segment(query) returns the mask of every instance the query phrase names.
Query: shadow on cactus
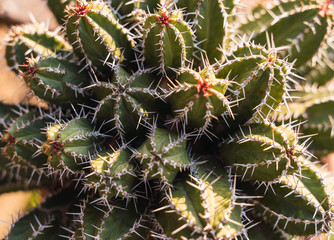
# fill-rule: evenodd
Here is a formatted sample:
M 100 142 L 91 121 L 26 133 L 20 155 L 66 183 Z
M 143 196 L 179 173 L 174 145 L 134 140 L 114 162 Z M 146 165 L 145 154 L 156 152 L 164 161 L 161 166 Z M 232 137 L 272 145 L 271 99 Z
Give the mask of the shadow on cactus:
M 332 183 L 325 178 L 326 171 L 317 159 L 320 153 L 333 151 L 333 88 L 327 88 L 333 75 L 333 1 L 285 0 L 267 7 L 257 6 L 247 15 L 237 0 L 102 1 L 68 0 L 47 0 L 48 4 L 64 31 L 53 32 L 40 25 L 14 26 L 5 40 L 7 65 L 26 81 L 32 96 L 45 104 L 37 105 L 11 106 L 0 102 L 0 166 L 1 172 L 0 193 L 22 190 L 38 190 L 42 198 L 35 209 L 26 212 L 12 223 L 6 239 L 259 239 L 315 239 L 332 233 L 333 209 Z M 319 131 L 319 136 L 310 137 Z

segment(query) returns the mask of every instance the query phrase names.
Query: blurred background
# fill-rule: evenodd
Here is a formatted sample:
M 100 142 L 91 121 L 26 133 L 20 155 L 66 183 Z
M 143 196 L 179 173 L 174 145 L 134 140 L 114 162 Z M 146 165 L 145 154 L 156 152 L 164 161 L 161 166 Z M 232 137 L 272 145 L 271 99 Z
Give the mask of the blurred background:
M 52 16 L 44 0 L 0 0 L 0 42 L 1 40 L 0 49 L 0 100 L 7 103 L 18 103 L 23 101 L 28 91 L 24 82 L 8 69 L 4 56 L 3 40 L 8 31 L 9 27 L 12 25 L 31 22 L 35 20 L 39 22 L 49 22 L 50 29 L 55 29 L 57 26 L 56 20 Z M 0 239 L 2 239 L 8 230 L 12 221 L 12 218 L 16 219 L 18 215 L 23 212 L 26 207 L 31 194 L 26 192 L 20 192 L 13 194 L 4 194 L 0 196 Z
M 46 4 L 46 1 L 42 0 L 0 0 L 0 38 L 2 43 L 3 39 L 8 31 L 8 27 L 11 25 L 16 24 L 26 23 L 34 21 L 35 18 L 37 22 L 49 22 L 50 29 L 53 29 L 57 27 L 57 23 L 55 19 L 54 19 Z M 16 103 L 22 101 L 26 94 L 27 90 L 24 83 L 20 79 L 16 78 L 14 73 L 11 72 L 6 69 L 6 64 L 5 60 L 1 57 L 0 64 L 0 100 L 4 101 L 7 103 Z M 0 56 L 4 55 L 4 51 L 3 47 L 0 47 Z

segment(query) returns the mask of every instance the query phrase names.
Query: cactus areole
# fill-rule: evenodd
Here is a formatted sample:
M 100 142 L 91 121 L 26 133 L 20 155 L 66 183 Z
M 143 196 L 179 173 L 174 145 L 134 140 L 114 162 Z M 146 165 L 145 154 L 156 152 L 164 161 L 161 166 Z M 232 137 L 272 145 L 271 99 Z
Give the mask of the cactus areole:
M 30 90 L 27 103 L 14 106 L 0 102 L 0 194 L 22 190 L 31 192 L 31 206 L 12 223 L 5 239 L 63 239 L 78 240 L 163 239 L 167 240 L 204 239 L 212 240 L 315 239 L 326 236 L 330 239 L 334 229 L 332 178 L 320 161 L 323 155 L 334 151 L 333 127 L 334 123 L 334 87 L 330 81 L 334 76 L 334 13 L 333 0 L 284 0 L 265 5 L 259 5 L 247 13 L 238 0 L 45 0 L 61 26 L 55 31 L 48 30 L 45 24 L 26 24 L 12 27 L 5 40 L 5 57 L 9 68 L 21 78 Z

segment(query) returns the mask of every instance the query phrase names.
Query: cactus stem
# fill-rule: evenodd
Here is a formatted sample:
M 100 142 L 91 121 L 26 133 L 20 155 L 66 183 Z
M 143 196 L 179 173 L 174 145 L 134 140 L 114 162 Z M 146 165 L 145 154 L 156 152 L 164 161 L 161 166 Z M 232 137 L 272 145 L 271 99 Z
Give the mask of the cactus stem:
M 22 77 L 35 78 L 38 70 L 37 66 L 36 68 L 37 62 L 33 63 L 27 62 L 29 63 L 23 63 L 25 64 L 18 65 L 18 67 L 22 67 L 26 69 L 22 74 Z
M 161 8 L 161 16 L 158 16 L 158 20 L 160 24 L 164 26 L 165 25 L 169 25 L 170 19 L 170 17 L 171 13 L 168 13 L 167 9 L 163 8 L 162 10 Z
M 82 17 L 87 16 L 88 12 L 90 12 L 90 9 L 88 8 L 89 4 L 84 2 L 85 1 L 79 0 L 79 2 L 78 4 L 78 0 L 75 0 L 75 5 L 73 9 L 74 13 L 73 14 L 79 17 Z
M 321 12 L 320 10 L 320 16 L 325 17 L 323 16 L 332 15 L 334 16 L 334 1 L 332 0 L 317 0 L 319 3 Z

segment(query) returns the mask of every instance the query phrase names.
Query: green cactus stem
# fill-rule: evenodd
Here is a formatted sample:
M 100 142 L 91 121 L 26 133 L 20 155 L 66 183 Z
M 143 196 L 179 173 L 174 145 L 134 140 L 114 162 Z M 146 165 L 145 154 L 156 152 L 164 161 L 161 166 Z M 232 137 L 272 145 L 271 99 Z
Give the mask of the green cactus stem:
M 198 128 L 202 131 L 207 130 L 213 119 L 217 119 L 220 115 L 227 114 L 233 116 L 230 104 L 229 97 L 225 95 L 228 87 L 232 84 L 229 80 L 217 78 L 216 73 L 212 66 L 208 66 L 199 72 L 191 69 L 183 69 L 177 78 L 176 83 L 170 82 L 171 90 L 167 92 L 168 98 L 174 112 L 175 118 L 171 122 L 176 122 L 181 121 L 190 126 Z
M 36 173 L 42 174 L 44 166 L 46 162 L 47 156 L 43 154 L 39 154 L 39 149 L 44 141 L 46 141 L 46 137 L 42 130 L 46 128 L 48 123 L 51 119 L 46 115 L 41 114 L 38 112 L 31 111 L 24 113 L 20 116 L 11 123 L 8 129 L 3 135 L 1 140 L 5 145 L 3 149 L 4 153 L 12 162 L 12 164 L 18 164 L 22 166 L 31 168 L 35 169 Z
M 55 193 L 47 198 L 42 204 L 20 218 L 17 222 L 13 224 L 8 235 L 5 239 L 8 240 L 23 239 L 40 240 L 45 239 L 45 236 L 58 236 L 69 237 L 74 225 L 72 221 L 76 220 L 74 215 L 67 214 L 70 212 L 76 210 L 76 205 L 78 205 L 82 196 L 82 194 L 72 187 L 68 187 L 58 193 Z
M 66 17 L 66 13 L 65 11 L 66 7 L 70 5 L 70 4 L 74 4 L 75 0 L 47 0 L 47 3 L 49 8 L 52 12 L 56 19 L 59 24 L 62 25 L 65 23 Z
M 161 181 L 163 185 L 170 185 L 173 181 L 179 172 L 188 169 L 193 165 L 186 149 L 187 139 L 187 135 L 182 135 L 178 136 L 177 134 L 169 132 L 166 130 L 153 127 L 150 131 L 148 138 L 133 154 L 133 155 L 138 161 L 142 166 L 142 177 L 144 181 L 152 180 L 153 179 L 157 179 Z
M 129 240 L 150 239 L 181 240 L 191 239 L 208 240 L 319 239 L 324 235 L 330 239 L 334 233 L 333 175 L 326 172 L 319 157 L 334 150 L 333 79 L 333 54 L 334 0 L 276 0 L 266 8 L 258 5 L 249 15 L 239 0 L 44 0 L 59 20 L 61 33 L 47 31 L 42 25 L 28 25 L 13 27 L 5 42 L 7 64 L 29 85 L 31 91 L 25 108 L 0 103 L 0 193 L 33 189 L 40 195 L 38 205 L 13 222 L 10 232 L 4 239 L 25 240 L 54 239 L 83 240 Z
M 192 171 L 192 175 L 188 178 L 184 177 L 175 183 L 173 190 L 169 189 L 165 191 L 166 196 L 160 207 L 154 211 L 161 226 L 167 236 L 171 236 L 175 239 L 197 239 L 201 237 L 206 237 L 210 239 L 230 239 L 244 237 L 243 232 L 244 226 L 241 219 L 242 210 L 240 206 L 236 205 L 235 200 L 236 198 L 233 185 L 233 180 L 231 183 L 227 174 L 220 166 L 214 166 L 209 164 L 205 165 L 211 168 L 206 168 L 203 166 L 197 166 Z
M 256 240 L 270 239 L 277 240 L 287 240 L 291 238 L 291 236 L 285 233 L 281 230 L 279 229 L 275 229 L 273 232 L 273 226 L 267 223 L 265 223 L 259 219 L 256 224 L 256 225 L 249 229 L 249 231 L 247 231 L 248 237 L 249 239 Z
M 255 42 L 263 45 L 268 42 L 267 37 L 268 35 L 273 38 L 276 47 L 281 47 L 286 49 L 284 55 L 289 57 L 289 61 L 296 61 L 294 66 L 299 67 L 311 59 L 318 50 L 321 44 L 333 30 L 332 23 L 333 14 L 331 10 L 333 4 L 330 0 L 320 1 L 302 1 L 297 0 L 293 1 L 284 1 L 274 6 L 270 10 L 258 12 L 255 15 L 255 21 L 251 20 L 249 24 L 246 24 L 240 28 L 251 33 L 255 30 L 259 30 L 252 38 Z
M 274 183 L 270 184 L 270 187 L 265 185 L 255 186 L 251 189 L 257 194 L 264 197 L 253 201 L 260 217 L 261 214 L 267 223 L 273 224 L 274 228 L 280 229 L 289 234 L 301 236 L 317 235 L 321 232 L 328 231 L 331 212 L 328 211 L 328 205 L 327 194 L 322 194 L 323 187 L 317 178 L 303 181 L 298 176 L 289 176 L 278 183 Z M 315 173 L 310 172 L 310 174 L 305 174 L 309 177 Z M 317 201 L 322 199 L 322 202 Z M 257 190 L 253 189 L 258 188 Z
M 91 174 L 87 175 L 87 184 L 86 186 L 90 189 L 97 189 L 102 200 L 106 202 L 110 200 L 115 197 L 126 198 L 134 197 L 132 191 L 137 183 L 136 178 L 135 166 L 131 160 L 131 152 L 125 149 L 121 149 L 117 151 L 112 151 L 110 150 L 99 153 L 95 158 L 91 160 L 92 172 Z
M 105 3 L 99 2 L 88 2 L 81 0 L 76 3 L 76 5 L 67 9 L 68 13 L 68 17 L 65 24 L 68 40 L 72 45 L 76 54 L 80 57 L 86 59 L 87 65 L 93 67 L 97 67 L 101 72 L 108 73 L 111 71 L 110 64 L 119 62 L 125 60 L 129 63 L 136 58 L 135 57 L 133 49 L 134 45 L 134 41 L 128 29 L 121 25 L 118 21 L 112 10 Z
M 110 119 L 105 124 L 115 131 L 117 135 L 123 140 L 126 139 L 131 139 L 136 136 L 142 124 L 143 126 L 150 121 L 149 119 L 152 114 L 161 104 L 159 92 L 156 87 L 156 79 L 153 78 L 150 70 L 139 70 L 131 75 L 119 66 L 114 69 L 114 75 L 111 82 L 97 82 L 94 86 L 94 90 L 99 101 L 96 107 L 95 116 L 101 122 L 105 121 L 105 119 Z
M 288 90 L 288 83 L 291 78 L 291 73 L 292 65 L 285 60 L 279 59 L 274 49 L 267 50 L 262 47 L 245 42 L 228 56 L 226 56 L 224 61 L 217 63 L 216 73 L 216 77 L 222 79 L 227 79 L 234 82 L 228 91 L 231 92 L 231 101 L 237 102 L 232 110 L 235 115 L 235 121 L 228 121 L 234 128 L 236 123 L 242 123 L 261 122 L 268 118 L 282 102 L 286 102 L 289 97 Z M 247 99 L 253 99 L 249 102 Z
M 59 53 L 65 56 L 70 55 L 71 46 L 56 32 L 48 31 L 46 26 L 42 24 L 38 25 L 27 24 L 22 26 L 16 26 L 12 27 L 10 32 L 5 39 L 6 43 L 6 50 L 5 57 L 6 55 L 7 64 L 11 69 L 17 73 L 21 65 L 27 64 L 26 58 L 31 56 L 35 57 L 40 56 L 54 56 Z
M 110 3 L 113 8 L 117 10 L 122 16 L 128 17 L 132 15 L 135 12 L 139 10 L 144 10 L 144 11 L 148 10 L 149 12 L 153 12 L 160 2 L 160 0 L 114 0 L 110 1 L 110 0 L 107 2 Z
M 14 106 L 0 102 L 0 132 L 1 132 L 8 127 L 11 121 L 14 117 L 14 111 L 13 113 Z
M 192 28 L 196 34 L 196 41 L 198 41 L 198 46 L 201 50 L 201 53 L 205 55 L 208 59 L 211 64 L 215 62 L 216 60 L 220 60 L 222 56 L 222 52 L 216 50 L 221 47 L 224 39 L 227 26 L 227 22 L 228 12 L 232 12 L 234 4 L 233 1 L 211 0 L 203 0 L 199 1 L 187 0 L 179 0 L 175 1 L 178 8 L 187 10 L 188 14 L 186 17 L 186 19 L 192 22 Z
M 332 109 L 334 105 L 333 90 L 333 84 L 327 84 L 317 88 L 316 85 L 307 85 L 300 87 L 298 93 L 294 94 L 298 99 L 288 105 L 288 106 L 281 109 L 281 113 L 278 117 L 278 121 L 287 121 L 291 118 L 301 121 L 306 121 L 301 128 L 305 136 L 312 136 L 312 143 L 309 149 L 314 152 L 321 155 L 328 153 L 333 150 L 332 140 L 334 136 L 333 129 L 334 122 L 332 113 L 327 110 Z
M 145 238 L 148 234 L 149 227 L 148 226 L 149 221 L 146 219 L 145 214 L 141 214 L 137 211 L 132 203 L 127 204 L 123 201 L 118 201 L 110 205 L 98 203 L 94 203 L 94 198 L 91 202 L 81 204 L 81 212 L 78 221 L 80 225 L 77 231 L 72 235 L 73 239 L 83 239 L 92 240 L 97 238 L 113 240 L 124 239 L 132 239 L 137 240 Z
M 83 103 L 83 97 L 84 95 L 83 90 L 90 82 L 89 73 L 82 71 L 80 73 L 81 67 L 77 66 L 70 62 L 54 57 L 48 57 L 39 60 L 37 59 L 28 59 L 27 64 L 23 66 L 25 69 L 22 73 L 22 75 L 29 87 L 31 88 L 35 95 L 42 99 L 52 102 L 55 104 L 62 106 L 76 105 L 78 103 Z
M 327 41 L 323 43 L 317 54 L 312 59 L 305 67 L 300 69 L 300 75 L 305 77 L 305 78 L 309 84 L 315 84 L 321 86 L 328 84 L 334 76 L 334 37 L 330 37 Z
M 56 170 L 66 170 L 70 172 L 81 170 L 89 164 L 89 160 L 100 150 L 99 139 L 103 136 L 99 131 L 94 129 L 87 119 L 83 118 L 77 118 L 64 123 L 58 123 L 48 126 L 46 133 L 47 140 L 46 140 L 41 149 L 42 152 L 48 155 L 48 165 L 51 171 Z
M 267 123 L 260 123 L 258 124 L 252 124 L 242 128 L 237 132 L 230 135 L 230 139 L 226 139 L 226 143 L 221 146 L 221 154 L 223 163 L 232 167 L 232 171 L 236 173 L 246 180 L 252 179 L 259 181 L 273 181 L 277 180 L 291 172 L 296 172 L 300 171 L 301 165 L 301 161 L 299 158 L 303 153 L 307 154 L 306 150 L 298 143 L 298 135 L 288 126 L 284 126 L 276 127 L 275 125 Z
M 309 135 L 318 134 L 312 138 L 313 143 L 310 149 L 315 150 L 319 150 L 329 152 L 334 148 L 330 141 L 334 138 L 334 115 L 328 113 L 327 109 L 332 109 L 334 106 L 334 101 L 329 101 L 321 103 L 312 105 L 313 106 L 308 107 L 303 115 L 309 120 L 303 126 L 303 134 Z
M 183 19 L 181 11 L 177 10 L 169 10 L 165 8 L 161 8 L 158 13 L 147 15 L 143 29 L 143 38 L 144 58 L 148 65 L 154 67 L 158 68 L 160 72 L 164 74 L 171 71 L 170 68 L 177 68 L 186 65 L 187 61 L 191 59 L 194 46 L 194 34 L 188 24 Z

